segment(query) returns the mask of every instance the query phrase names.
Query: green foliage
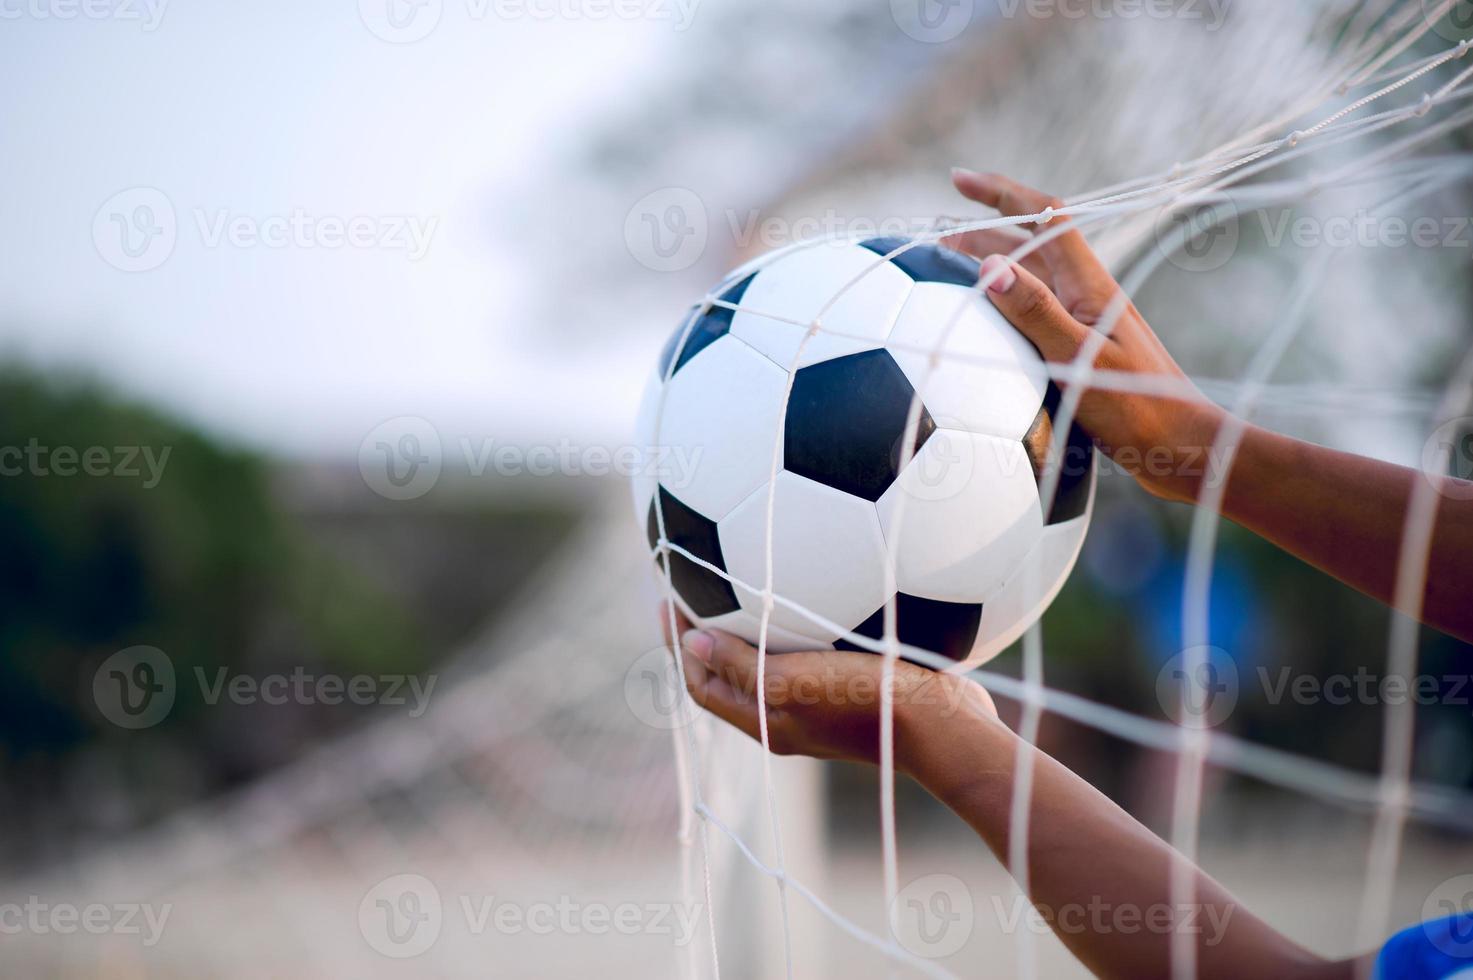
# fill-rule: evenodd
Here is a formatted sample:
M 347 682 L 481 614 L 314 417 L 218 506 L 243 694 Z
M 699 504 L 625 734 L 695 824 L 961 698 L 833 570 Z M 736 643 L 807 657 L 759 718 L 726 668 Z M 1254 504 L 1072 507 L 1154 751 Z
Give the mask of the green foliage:
M 425 665 L 407 613 L 358 574 L 315 549 L 272 499 L 268 464 L 249 453 L 231 450 L 147 408 L 118 402 L 85 381 L 48 379 L 13 368 L 0 373 L 0 537 L 6 557 L 0 564 L 0 760 L 45 762 L 100 742 L 130 743 L 129 751 L 171 740 L 188 753 L 205 725 L 204 700 L 194 670 L 243 672 L 255 664 L 358 670 L 417 671 Z M 175 708 L 158 728 L 145 733 L 120 733 L 99 716 L 90 699 L 92 673 L 100 661 L 119 649 L 141 644 L 160 648 L 173 660 L 180 681 Z M 91 474 L 81 467 L 90 450 Z

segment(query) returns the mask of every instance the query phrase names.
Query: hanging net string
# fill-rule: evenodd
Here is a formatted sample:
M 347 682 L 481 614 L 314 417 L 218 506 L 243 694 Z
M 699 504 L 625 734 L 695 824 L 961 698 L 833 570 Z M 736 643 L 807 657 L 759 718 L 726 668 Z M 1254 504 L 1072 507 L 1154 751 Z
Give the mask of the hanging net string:
M 1064 443 L 1088 381 L 1088 371 L 1133 294 L 1169 251 L 1163 247 L 1149 262 L 1143 263 L 1116 294 L 1096 330 L 1088 338 L 1075 359 L 1076 366 L 1084 365 L 1085 383 L 1065 391 L 1039 492 L 1046 513 L 1056 492 Z M 1026 706 L 1018 730 L 1019 738 L 1010 814 L 1008 865 L 1014 880 L 1026 895 L 1029 890 L 1028 862 L 1029 820 L 1034 756 L 1031 748 L 1041 720 L 1041 712 L 1031 700 Z M 1195 806 L 1191 803 L 1196 767 L 1183 763 L 1188 778 L 1178 783 L 1174 811 L 1181 817 L 1191 815 L 1191 830 L 1184 829 L 1179 819 L 1172 837 L 1187 850 L 1175 867 L 1196 871 L 1185 863 L 1195 857 Z M 1035 622 L 1024 635 L 1024 681 L 1031 689 L 1043 686 L 1041 627 Z M 1193 975 L 1192 948 L 1185 934 L 1172 934 L 1173 975 Z M 1020 931 L 1017 936 L 1020 975 L 1031 976 L 1037 964 L 1033 935 Z M 1056 224 L 1014 250 L 1010 258 L 1017 261 L 1049 240 L 1072 230 L 1066 225 Z M 1382 156 L 1392 156 L 1424 139 L 1419 136 L 1396 146 Z M 1054 208 L 1047 208 L 1036 217 L 1039 224 L 1045 225 L 1054 217 Z M 960 308 L 943 334 L 931 364 L 944 346 L 945 335 L 960 317 Z M 1037 576 L 1036 563 L 1026 561 L 1022 575 Z M 995 269 L 976 288 L 984 291 L 1000 271 Z M 882 786 L 893 777 L 893 771 L 886 771 L 882 756 Z M 919 404 L 926 378 L 918 386 L 914 402 Z M 1174 874 L 1173 890 L 1179 890 L 1181 871 Z M 913 427 L 906 431 L 904 446 L 914 437 Z M 1283 142 L 1297 147 L 1299 138 L 1293 136 Z M 1207 190 L 1190 195 L 1199 200 L 1207 197 Z M 894 660 L 887 648 L 887 659 Z
M 1389 916 L 1392 881 L 1399 861 L 1401 843 L 1408 814 L 1414 714 L 1410 707 L 1388 702 L 1383 736 L 1381 806 L 1373 833 L 1367 865 L 1367 887 L 1364 894 L 1357 934 L 1361 942 L 1372 943 L 1385 929 Z M 1436 450 L 1434 469 L 1425 473 L 1426 479 L 1414 482 L 1408 505 L 1397 568 L 1393 607 L 1388 641 L 1387 676 L 1411 678 L 1417 667 L 1417 636 L 1431 553 L 1432 537 L 1439 497 L 1434 481 L 1447 472 L 1452 447 L 1444 445 Z M 1473 409 L 1473 354 L 1468 354 L 1449 383 L 1437 417 L 1454 418 Z
M 1183 669 L 1188 680 L 1182 687 L 1180 710 L 1182 739 L 1178 750 L 1170 841 L 1175 852 L 1171 867 L 1170 894 L 1173 908 L 1190 908 L 1195 905 L 1202 785 L 1211 730 L 1207 726 L 1193 725 L 1187 699 L 1199 692 L 1195 688 L 1207 667 L 1207 651 L 1211 633 L 1208 620 L 1213 557 L 1229 473 L 1220 479 L 1203 481 L 1193 514 L 1183 592 Z M 1263 385 L 1274 371 L 1308 319 L 1309 308 L 1322 283 L 1333 252 L 1324 249 L 1305 265 L 1294 293 L 1264 344 L 1258 348 L 1244 373 L 1243 386 L 1209 452 L 1218 459 L 1234 460 Z M 1196 973 L 1196 947 L 1193 937 L 1178 929 L 1171 934 L 1172 975 L 1191 977 Z
M 1215 734 L 1205 756 L 1215 766 L 1255 780 L 1359 810 L 1373 810 L 1383 798 L 1379 778 L 1355 770 L 1257 744 L 1232 735 Z M 1021 680 L 978 667 L 965 675 L 993 694 L 1024 705 L 1035 704 L 1044 711 L 1146 748 L 1173 752 L 1181 743 L 1180 725 L 1144 717 L 1076 695 L 1046 687 L 1033 690 Z M 1473 795 L 1430 783 L 1412 782 L 1408 797 L 1410 813 L 1427 824 L 1464 832 L 1473 832 Z M 845 641 L 875 654 L 884 654 L 884 641 L 844 632 L 843 627 L 779 595 L 774 603 L 805 618 L 818 629 L 842 634 Z M 674 542 L 659 541 L 650 554 L 672 553 L 719 577 L 747 595 L 758 596 L 762 590 L 703 559 Z M 955 662 L 933 651 L 902 643 L 899 651 L 908 660 L 940 671 L 955 668 Z
M 1358 179 L 1399 178 L 1430 187 L 1469 171 L 1465 158 L 1440 161 L 1441 170 L 1395 164 L 1393 159 L 1467 123 L 1473 115 L 1462 112 L 1327 176 L 1257 185 L 1224 194 L 1224 188 L 1308 153 L 1426 115 L 1436 105 L 1466 98 L 1467 70 L 1428 94 L 1417 105 L 1353 121 L 1352 115 L 1467 53 L 1464 44 L 1412 64 L 1391 83 L 1309 126 L 1265 142 L 1248 138 L 1246 151 L 1214 151 L 1171 170 L 1162 180 L 1134 182 L 1078 197 L 1034 215 L 976 221 L 917 235 L 915 245 L 972 230 L 1047 224 L 1063 214 L 1076 217 L 1075 227 L 1119 221 L 1163 205 L 1175 209 L 1213 201 L 1289 201 L 1330 185 L 1346 186 Z M 1392 779 L 1401 811 L 1430 821 L 1467 828 L 1470 799 L 1434 787 L 1412 784 L 1388 766 L 1388 775 L 1368 789 L 1366 776 L 1221 736 L 1210 739 L 1049 690 L 1043 683 L 1041 635 L 1036 624 L 1025 637 L 1024 680 L 1020 683 L 978 671 L 972 676 L 993 692 L 1023 701 L 1025 714 L 1010 838 L 1010 868 L 1026 890 L 1027 817 L 1032 755 L 1027 745 L 1042 711 L 1049 710 L 1143 745 L 1180 751 L 1185 779 L 1178 779 L 1175 811 L 1181 842 L 1194 849 L 1200 778 L 1190 778 L 1207 762 L 1285 786 L 1360 806 L 1385 804 L 1384 780 Z M 850 633 L 772 592 L 773 495 L 769 495 L 766 531 L 766 581 L 761 587 L 740 581 L 667 540 L 657 495 L 658 555 L 666 558 L 665 587 L 673 597 L 667 557 L 676 553 L 762 601 L 757 693 L 762 747 L 769 750 L 765 697 L 766 635 L 774 606 L 781 605 L 860 647 L 884 655 L 885 690 L 889 690 L 896 659 L 901 655 L 940 668 L 951 661 L 902 645 L 896 635 L 894 598 L 886 604 L 884 636 L 878 643 Z M 785 960 L 792 975 L 791 936 L 784 903 L 790 886 L 852 935 L 905 962 L 894 942 L 870 935 L 837 916 L 784 870 L 778 811 L 769 763 L 762 776 L 777 857 L 775 868 L 764 863 L 714 815 L 701 799 L 699 747 L 687 738 L 680 765 L 689 771 L 691 808 L 703 824 L 715 821 L 751 865 L 775 880 L 783 907 Z M 1430 29 L 1430 21 L 1408 30 L 1388 48 L 1383 44 L 1416 18 L 1409 4 L 1387 25 L 1356 48 L 1349 60 L 1354 72 L 1333 88 L 1343 91 L 1391 76 L 1382 69 Z M 894 808 L 893 703 L 886 697 L 882 699 L 881 798 L 886 909 L 892 904 L 898 882 Z M 1092 386 L 1148 392 L 1160 382 L 1092 370 L 1093 349 L 1070 365 L 1050 367 L 1050 375 L 1074 384 L 1070 388 Z M 1065 396 L 1050 455 L 1055 462 L 1078 405 L 1078 394 Z M 807 340 L 825 329 L 822 311 L 811 324 L 785 321 L 806 332 L 791 366 L 795 370 Z M 1052 227 L 1022 243 L 1010 256 L 1016 261 L 1047 244 Z M 959 318 L 960 308 L 929 355 L 930 368 L 949 355 L 944 349 L 947 333 Z M 1244 404 L 1258 398 L 1264 379 L 1250 377 L 1240 384 Z M 923 378 L 907 419 L 907 434 L 915 431 L 924 390 Z M 1126 278 L 1121 297 L 1133 291 L 1157 263 L 1143 263 L 1141 273 Z M 1190 951 L 1173 955 L 1174 974 L 1191 974 Z M 768 316 L 762 311 L 708 297 L 707 304 Z M 1123 299 L 1098 332 L 1102 343 L 1124 307 Z M 1204 531 L 1188 561 L 1197 567 L 1209 538 Z M 1041 493 L 1046 503 L 1057 488 L 1056 464 Z M 1033 973 L 1032 949 L 1020 949 L 1024 977 Z M 1266 374 L 1278 358 L 1264 358 L 1254 368 Z M 710 852 L 702 834 L 709 897 Z M 903 456 L 910 456 L 913 437 L 902 439 Z M 712 969 L 719 969 L 713 928 Z M 825 310 L 853 286 L 852 282 L 831 299 Z M 1292 339 L 1292 329 L 1284 326 L 1283 344 Z M 893 587 L 893 558 L 885 574 Z M 1308 302 L 1308 286 L 1297 303 Z

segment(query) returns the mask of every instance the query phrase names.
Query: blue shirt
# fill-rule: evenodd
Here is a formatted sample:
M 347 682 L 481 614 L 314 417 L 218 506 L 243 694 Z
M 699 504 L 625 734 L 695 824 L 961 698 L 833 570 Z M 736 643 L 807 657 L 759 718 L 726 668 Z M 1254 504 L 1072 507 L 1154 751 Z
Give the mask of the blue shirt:
M 1473 980 L 1473 912 L 1464 912 L 1443 919 L 1431 920 L 1404 930 L 1391 938 L 1383 947 L 1376 961 L 1375 980 L 1447 980 L 1456 976 L 1462 980 Z

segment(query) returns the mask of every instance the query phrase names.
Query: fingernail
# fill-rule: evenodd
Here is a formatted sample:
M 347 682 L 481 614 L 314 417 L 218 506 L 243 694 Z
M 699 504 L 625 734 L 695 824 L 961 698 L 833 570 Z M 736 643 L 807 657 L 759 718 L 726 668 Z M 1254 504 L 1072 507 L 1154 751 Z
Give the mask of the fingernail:
M 985 279 L 997 269 L 996 278 L 991 281 L 987 287 L 990 292 L 997 294 L 1006 294 L 1016 282 L 1017 276 L 1011 264 L 1004 257 L 997 255 L 990 255 L 981 264 L 979 279 Z
M 698 630 L 691 630 L 683 634 L 681 640 L 681 647 L 702 662 L 709 665 L 714 645 L 714 639 L 708 634 Z
M 977 176 L 977 172 L 968 168 L 960 167 L 954 167 L 950 170 L 953 181 L 963 178 L 969 178 Z

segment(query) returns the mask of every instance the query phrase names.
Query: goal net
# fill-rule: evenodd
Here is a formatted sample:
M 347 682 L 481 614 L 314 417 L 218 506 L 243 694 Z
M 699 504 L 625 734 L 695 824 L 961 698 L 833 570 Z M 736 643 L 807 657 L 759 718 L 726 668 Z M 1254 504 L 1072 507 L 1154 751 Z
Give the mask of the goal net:
M 1058 975 L 1060 949 L 1014 914 L 1027 878 L 1032 753 L 1020 752 L 1006 877 L 963 857 L 919 875 L 905 857 L 934 826 L 908 828 L 895 777 L 892 718 L 887 707 L 877 801 L 878 846 L 864 868 L 834 854 L 825 770 L 815 761 L 777 758 L 693 706 L 652 614 L 670 593 L 621 497 L 599 510 L 513 604 L 516 612 L 459 651 L 423 717 L 384 721 L 327 744 L 244 790 L 0 888 L 0 904 L 24 910 L 52 895 L 134 911 L 141 934 L 44 933 L 0 934 L 7 973 L 142 976 L 826 976 Z M 1173 48 L 1070 28 L 1049 43 L 1049 58 L 974 69 L 960 60 L 939 69 L 954 93 L 983 76 L 1072 105 L 1079 124 L 1061 135 L 1035 99 L 991 97 L 975 115 L 940 101 L 907 107 L 907 117 L 981 147 L 1010 132 L 1054 148 L 1032 171 L 1071 190 L 1057 214 L 1069 214 L 1111 265 L 1124 292 L 1097 329 L 1108 336 L 1128 296 L 1150 295 L 1179 315 L 1214 293 L 1216 248 L 1262 214 L 1389 217 L 1427 200 L 1445 206 L 1472 177 L 1473 72 L 1466 0 L 1372 0 L 1315 4 L 1237 0 L 1220 36 L 1172 35 Z M 1465 843 L 1473 829 L 1473 795 L 1414 773 L 1412 701 L 1385 705 L 1380 770 L 1373 774 L 1274 748 L 1211 726 L 1212 608 L 1222 482 L 1205 486 L 1188 528 L 1172 722 L 1150 703 L 1129 710 L 1051 686 L 1048 632 L 1037 624 L 1024 636 L 1017 673 L 987 668 L 971 673 L 1009 711 L 1026 743 L 1057 719 L 1169 758 L 1170 802 L 1161 831 L 1182 857 L 1172 904 L 1192 905 L 1190 864 L 1202 856 L 1205 787 L 1221 771 L 1369 817 L 1368 845 L 1334 904 L 1356 924 L 1347 949 L 1372 950 L 1397 925 L 1408 835 L 1429 827 Z M 1193 377 L 1194 385 L 1245 421 L 1264 419 L 1319 435 L 1353 400 L 1373 421 L 1361 450 L 1400 457 L 1438 475 L 1464 465 L 1461 420 L 1473 414 L 1473 354 L 1436 372 L 1437 391 L 1415 383 L 1407 349 L 1467 330 L 1463 313 L 1439 324 L 1412 287 L 1388 297 L 1324 289 L 1339 266 L 1381 260 L 1355 247 L 1300 250 L 1233 296 L 1252 353 L 1233 377 Z M 1409 678 L 1418 671 L 1418 614 L 1438 497 L 1432 480 L 1417 484 L 1406 519 L 1382 674 Z M 1168 386 L 1094 368 L 1088 345 L 1075 363 L 1049 367 L 1067 391 L 1055 426 L 1057 455 L 1086 385 L 1173 395 Z M 1380 335 L 1353 349 L 1309 332 L 1314 308 L 1375 319 Z M 1014 218 L 954 216 L 912 229 L 915 243 L 1052 218 L 1041 214 Z M 953 944 L 906 910 L 917 908 L 944 925 L 1003 910 L 984 946 Z M 766 604 L 806 613 L 763 581 L 738 581 L 662 537 L 655 551 L 685 555 Z M 1280 369 L 1305 346 L 1321 372 L 1305 380 L 1279 381 Z M 1193 936 L 1173 935 L 1173 976 L 1195 976 Z M 1219 336 L 1168 333 L 1189 355 L 1224 351 Z M 902 651 L 892 629 L 884 639 L 846 638 L 893 663 Z M 998 146 L 989 170 L 1025 161 L 1029 140 Z M 863 151 L 873 160 L 907 141 L 889 132 Z M 1014 260 L 1039 249 L 1058 228 L 1019 241 Z M 1227 459 L 1242 429 L 1227 427 L 1212 452 Z M 1456 869 L 1418 866 L 1419 882 L 1447 881 Z M 1377 383 L 1367 364 L 1394 364 L 1396 385 Z M 831 187 L 862 183 L 859 166 L 831 174 Z M 913 159 L 907 165 L 941 173 L 953 160 Z M 945 659 L 908 647 L 906 657 L 947 666 Z M 1129 117 L 1104 118 L 1109 105 L 1130 105 Z M 1168 271 L 1178 285 L 1152 293 Z

